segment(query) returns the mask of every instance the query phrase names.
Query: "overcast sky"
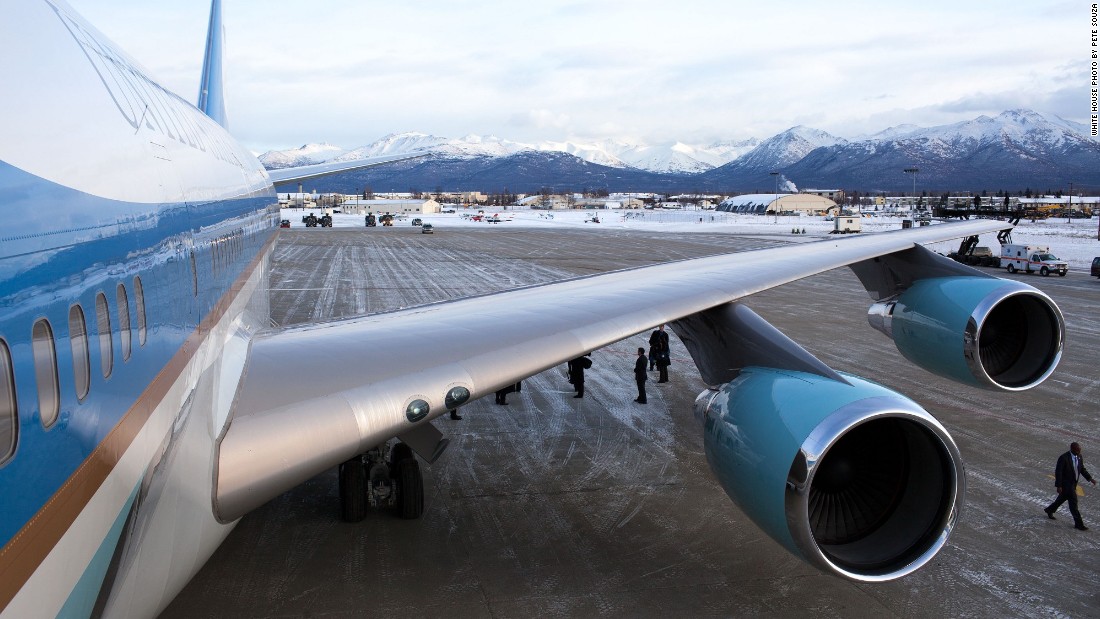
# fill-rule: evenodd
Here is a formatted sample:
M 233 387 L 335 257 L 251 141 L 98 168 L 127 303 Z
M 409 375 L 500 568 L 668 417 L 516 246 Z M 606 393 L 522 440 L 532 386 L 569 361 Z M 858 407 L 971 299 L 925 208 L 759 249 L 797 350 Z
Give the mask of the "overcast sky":
M 740 0 L 433 1 L 417 0 L 225 0 L 227 107 L 231 131 L 248 147 L 258 151 L 324 141 L 350 149 L 391 133 L 418 131 L 445 137 L 488 135 L 526 142 L 614 138 L 651 143 L 681 141 L 692 144 L 767 137 L 801 123 L 848 139 L 905 123 L 930 127 L 1023 106 L 1087 124 L 1089 111 L 1090 15 L 1088 2 L 924 1 L 745 2 Z M 72 6 L 140 62 L 159 81 L 188 100 L 196 99 L 209 7 L 208 0 L 69 0 Z

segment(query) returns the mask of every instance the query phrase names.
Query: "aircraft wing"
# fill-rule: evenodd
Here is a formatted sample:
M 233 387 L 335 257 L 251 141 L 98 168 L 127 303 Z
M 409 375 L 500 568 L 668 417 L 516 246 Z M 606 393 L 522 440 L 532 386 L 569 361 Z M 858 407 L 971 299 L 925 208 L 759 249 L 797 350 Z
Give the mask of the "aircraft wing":
M 578 356 L 665 323 L 676 321 L 773 287 L 828 270 L 908 250 L 920 244 L 997 231 L 1007 223 L 981 220 L 837 239 L 660 264 L 351 319 L 284 329 L 255 336 L 230 423 L 220 442 L 217 507 L 220 519 L 231 521 L 299 483 L 394 436 L 403 435 L 453 408 Z M 942 258 L 945 269 L 964 269 L 968 275 L 981 277 L 981 273 Z M 300 380 L 302 368 L 309 368 L 309 380 Z
M 292 183 L 338 173 L 427 156 L 427 152 L 406 153 L 380 156 L 369 158 L 338 162 L 333 162 L 302 166 L 269 170 L 267 172 L 272 184 L 279 185 Z

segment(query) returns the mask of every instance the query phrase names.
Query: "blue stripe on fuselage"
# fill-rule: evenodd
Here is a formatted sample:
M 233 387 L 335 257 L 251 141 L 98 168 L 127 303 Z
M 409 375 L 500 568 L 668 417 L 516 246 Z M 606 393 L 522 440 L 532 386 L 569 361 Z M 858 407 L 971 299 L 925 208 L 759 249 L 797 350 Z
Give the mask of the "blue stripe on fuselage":
M 16 454 L 0 468 L 0 546 L 5 545 L 65 482 L 117 424 L 275 230 L 278 217 L 273 194 L 266 192 L 200 204 L 143 204 L 104 199 L 54 183 L 0 162 L 0 215 L 5 223 L 0 235 L 0 336 L 11 348 L 16 384 L 19 426 Z M 30 337 L 33 323 L 47 317 L 54 331 L 62 408 L 58 421 L 47 430 L 41 425 Z M 68 318 L 71 305 L 81 304 L 87 323 L 91 379 L 90 395 L 78 403 L 75 391 Z M 110 306 L 114 367 L 110 378 L 103 378 L 95 308 L 96 293 L 104 292 Z M 130 360 L 123 361 L 118 322 L 117 285 L 126 286 L 132 335 Z M 139 345 L 134 277 L 142 278 L 149 332 L 145 346 Z
M 57 616 L 59 618 L 85 618 L 91 616 L 100 593 L 104 578 L 109 568 L 129 513 L 139 490 L 139 486 L 135 486 L 129 497 L 116 517 L 107 535 L 97 550 L 88 566 Z

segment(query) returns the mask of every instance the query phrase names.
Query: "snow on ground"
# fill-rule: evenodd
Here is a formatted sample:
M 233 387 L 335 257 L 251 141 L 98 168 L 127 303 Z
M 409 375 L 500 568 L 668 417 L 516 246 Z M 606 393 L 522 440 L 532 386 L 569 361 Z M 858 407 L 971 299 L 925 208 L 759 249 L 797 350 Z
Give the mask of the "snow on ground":
M 701 211 L 594 210 L 547 211 L 510 208 L 506 210 L 483 209 L 486 216 L 496 214 L 501 220 L 499 224 L 472 220 L 480 209 L 461 209 L 456 213 L 429 214 L 419 216 L 426 223 L 431 223 L 437 233 L 445 233 L 449 229 L 464 227 L 595 227 L 683 233 L 693 232 L 775 236 L 786 237 L 793 241 L 809 241 L 828 237 L 834 223 L 819 216 L 769 216 Z M 1093 257 L 1100 256 L 1100 243 L 1097 239 L 1098 219 L 1090 219 L 1022 221 L 1012 233 L 1014 243 L 1047 246 L 1052 253 L 1068 263 L 1071 271 L 1088 273 Z M 863 218 L 864 232 L 876 232 L 902 228 L 902 216 Z M 290 221 L 292 227 L 305 227 L 301 218 L 310 212 L 320 215 L 321 209 L 282 209 L 282 218 Z M 332 220 L 335 227 L 364 227 L 364 216 L 337 213 Z M 958 241 L 929 244 L 928 248 L 944 255 L 958 248 Z M 979 245 L 992 247 L 997 254 L 998 243 L 995 233 L 981 236 Z M 410 226 L 414 216 L 410 215 L 394 222 L 394 226 Z M 589 221 L 594 217 L 599 217 L 599 224 Z M 796 228 L 800 234 L 792 234 Z

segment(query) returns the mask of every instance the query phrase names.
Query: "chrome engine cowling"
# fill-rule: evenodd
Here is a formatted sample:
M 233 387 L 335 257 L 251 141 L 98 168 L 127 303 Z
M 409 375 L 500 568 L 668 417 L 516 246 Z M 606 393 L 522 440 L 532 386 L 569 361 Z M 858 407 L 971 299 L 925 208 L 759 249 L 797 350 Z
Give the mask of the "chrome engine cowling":
M 967 384 L 995 390 L 1020 391 L 1036 386 L 1051 374 L 1060 360 L 1065 336 L 1064 319 L 1057 305 L 1044 293 L 1026 284 L 997 278 L 943 277 L 919 280 L 896 298 L 873 304 L 868 313 L 868 321 L 873 327 L 891 337 L 900 352 L 910 361 L 931 372 Z
M 863 582 L 885 581 L 903 576 L 926 564 L 944 546 L 961 510 L 965 484 L 963 465 L 956 446 L 944 428 L 915 402 L 879 385 L 845 373 L 843 382 L 813 374 L 752 366 L 721 388 L 702 392 L 695 402 L 695 413 L 703 421 L 707 460 L 728 495 L 768 534 L 792 552 L 828 573 Z

